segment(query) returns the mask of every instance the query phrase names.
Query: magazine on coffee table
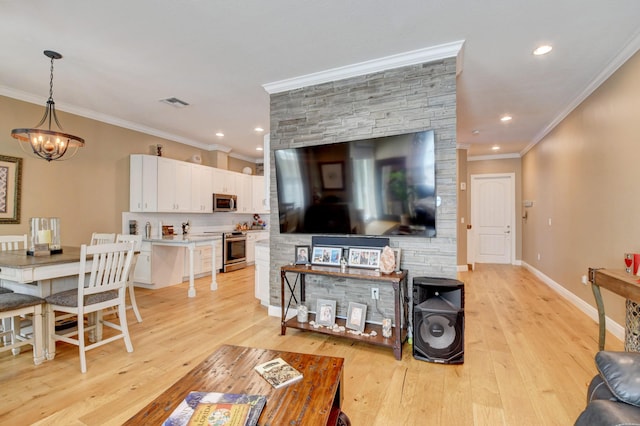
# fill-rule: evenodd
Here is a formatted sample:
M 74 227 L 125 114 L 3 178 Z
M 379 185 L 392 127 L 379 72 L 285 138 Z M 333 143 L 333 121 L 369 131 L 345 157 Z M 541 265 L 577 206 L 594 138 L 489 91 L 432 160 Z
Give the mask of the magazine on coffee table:
M 261 395 L 233 394 L 210 392 L 190 392 L 164 423 L 163 426 L 205 425 L 226 426 L 255 426 L 266 403 L 266 397 Z
M 297 370 L 290 365 L 281 358 L 277 358 L 270 361 L 255 366 L 255 370 L 268 382 L 275 388 L 277 389 L 295 382 L 302 379 L 303 375 Z

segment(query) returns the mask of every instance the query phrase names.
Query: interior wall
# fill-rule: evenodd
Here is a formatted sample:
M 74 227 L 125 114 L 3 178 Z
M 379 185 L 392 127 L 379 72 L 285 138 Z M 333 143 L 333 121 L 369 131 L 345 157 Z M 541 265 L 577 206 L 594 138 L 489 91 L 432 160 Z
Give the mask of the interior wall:
M 581 277 L 587 274 L 589 267 L 623 269 L 623 254 L 627 252 L 640 252 L 640 198 L 638 194 L 640 171 L 638 164 L 638 136 L 640 132 L 640 52 L 636 54 L 590 96 L 547 136 L 523 157 L 523 198 L 534 203 L 528 210 L 528 218 L 523 227 L 523 260 L 591 305 L 595 308 L 594 298 L 590 286 L 581 284 Z M 607 315 L 619 324 L 624 324 L 624 300 L 604 289 L 603 293 Z
M 467 192 L 470 188 L 467 169 L 468 165 L 467 156 L 467 149 L 457 149 L 457 173 L 458 209 L 457 232 L 457 261 L 458 269 L 462 271 L 467 270 L 467 226 L 470 216 L 469 201 L 466 196 Z
M 87 144 L 81 148 L 75 157 L 67 161 L 49 162 L 35 158 L 21 150 L 18 143 L 10 134 L 13 128 L 34 126 L 44 114 L 44 104 L 38 105 L 0 96 L 0 155 L 23 158 L 21 202 L 21 224 L 0 224 L 0 234 L 29 234 L 29 217 L 60 217 L 62 244 L 77 246 L 90 240 L 91 232 L 121 232 L 122 211 L 129 211 L 129 154 L 155 154 L 155 145 L 163 144 L 163 156 L 184 161 L 188 160 L 195 154 L 200 154 L 205 165 L 210 166 L 208 153 L 190 146 L 58 111 L 58 117 L 66 132 L 83 137 Z
M 515 173 L 515 207 L 516 229 L 516 246 L 514 263 L 518 263 L 522 259 L 523 235 L 523 221 L 522 216 L 523 212 L 522 203 L 522 163 L 521 158 L 474 159 L 473 157 L 467 158 L 467 179 L 470 183 L 470 176 L 476 174 Z M 473 225 L 473 218 L 471 215 L 471 188 L 469 183 L 465 196 L 467 200 L 468 210 L 468 224 Z
M 456 277 L 457 194 L 456 187 L 456 99 L 455 58 L 430 63 L 404 67 L 271 95 L 270 169 L 274 170 L 274 150 L 398 134 L 429 129 L 435 129 L 436 179 L 436 190 L 442 201 L 436 215 L 437 237 L 430 238 L 391 236 L 391 246 L 402 248 L 402 268 L 409 270 L 409 283 L 413 276 Z M 289 264 L 293 259 L 295 245 L 311 245 L 311 235 L 295 234 L 280 235 L 275 173 L 271 173 L 270 257 L 272 265 Z M 349 289 L 323 286 L 319 291 L 362 303 L 371 302 L 368 286 L 360 289 L 350 283 Z M 270 270 L 270 305 L 280 306 L 280 280 L 278 267 Z M 381 302 L 386 290 L 381 288 Z

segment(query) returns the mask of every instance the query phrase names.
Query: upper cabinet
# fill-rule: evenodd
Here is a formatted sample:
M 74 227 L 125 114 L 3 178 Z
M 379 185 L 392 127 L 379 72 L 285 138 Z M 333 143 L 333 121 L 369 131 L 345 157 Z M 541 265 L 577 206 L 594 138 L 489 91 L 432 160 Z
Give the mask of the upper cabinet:
M 192 164 L 161 157 L 158 157 L 158 172 L 157 176 L 158 188 L 158 212 L 191 212 L 191 168 Z
M 157 157 L 146 155 L 130 155 L 130 212 L 153 212 L 157 211 Z
M 191 210 L 194 212 L 212 212 L 212 195 L 213 191 L 212 187 L 213 179 L 213 169 L 209 167 L 195 164 L 193 163 L 191 173 Z
M 212 213 L 212 194 L 217 193 L 238 195 L 238 213 L 265 213 L 269 211 L 265 209 L 264 177 L 249 175 L 152 155 L 132 154 L 130 158 L 130 212 Z

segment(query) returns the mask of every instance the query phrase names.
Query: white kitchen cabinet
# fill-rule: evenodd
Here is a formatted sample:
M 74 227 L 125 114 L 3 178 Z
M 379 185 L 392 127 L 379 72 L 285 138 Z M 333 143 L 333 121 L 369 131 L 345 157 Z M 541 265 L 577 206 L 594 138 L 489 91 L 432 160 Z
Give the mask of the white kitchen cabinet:
M 246 255 L 247 263 L 252 264 L 256 262 L 256 242 L 264 240 L 269 238 L 269 234 L 268 231 L 251 231 L 247 232 Z
M 213 169 L 209 167 L 196 164 L 191 164 L 191 211 L 198 213 L 212 212 L 212 195 L 213 191 L 212 186 L 212 181 Z
M 158 157 L 158 194 L 157 201 L 158 205 L 157 212 L 189 212 L 191 209 L 191 164 L 181 161 Z
M 270 290 L 269 279 L 270 249 L 268 243 L 263 242 L 256 245 L 255 265 L 254 282 L 254 296 L 259 299 L 262 305 L 269 306 L 269 296 Z
M 214 193 L 237 195 L 236 184 L 235 177 L 239 174 L 224 169 L 212 168 L 212 188 Z
M 239 173 L 238 172 L 236 177 L 237 187 L 237 213 L 252 213 L 253 211 L 252 183 L 250 175 Z
M 253 205 L 252 212 L 262 214 L 269 213 L 268 205 L 268 201 L 266 196 L 265 177 L 263 176 L 252 176 L 252 197 Z
M 194 249 L 194 276 L 199 276 L 211 273 L 212 269 L 212 264 L 211 247 L 203 246 L 196 246 Z M 184 251 L 184 279 L 188 281 L 189 273 L 189 252 L 187 248 Z
M 142 242 L 139 255 L 136 264 L 134 272 L 134 282 L 146 284 L 153 284 L 151 272 L 151 244 L 148 242 Z
M 135 212 L 155 212 L 157 209 L 157 195 L 158 191 L 157 180 L 157 156 L 143 155 L 136 154 L 130 156 L 130 211 Z

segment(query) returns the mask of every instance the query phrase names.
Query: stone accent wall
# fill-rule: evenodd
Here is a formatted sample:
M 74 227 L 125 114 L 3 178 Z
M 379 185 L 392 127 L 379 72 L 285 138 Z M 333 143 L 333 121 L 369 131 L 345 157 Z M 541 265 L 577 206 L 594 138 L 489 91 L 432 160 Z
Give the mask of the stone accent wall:
M 270 254 L 270 306 L 281 306 L 279 266 L 293 262 L 295 245 L 311 245 L 311 235 L 280 235 L 279 230 L 278 209 L 273 150 L 346 141 L 372 137 L 378 137 L 431 129 L 435 130 L 436 192 L 441 199 L 436 218 L 437 237 L 433 238 L 390 236 L 391 246 L 402 248 L 401 268 L 409 271 L 409 295 L 413 277 L 422 276 L 456 278 L 456 254 L 457 196 L 456 185 L 456 80 L 455 57 L 428 63 L 408 66 L 271 95 L 270 152 L 271 179 Z M 370 289 L 373 285 L 365 281 L 340 279 L 314 278 L 307 278 L 307 304 L 314 313 L 316 298 L 337 299 L 337 315 L 345 317 L 349 301 L 368 304 L 367 320 L 379 322 L 383 315 L 391 317 L 393 310 L 393 292 L 389 285 L 375 284 L 380 290 L 380 299 L 376 305 L 371 298 Z

